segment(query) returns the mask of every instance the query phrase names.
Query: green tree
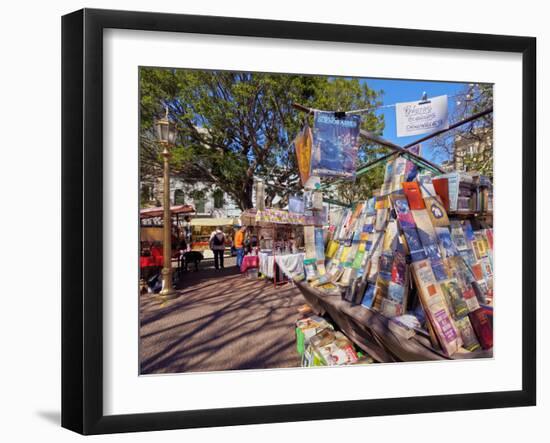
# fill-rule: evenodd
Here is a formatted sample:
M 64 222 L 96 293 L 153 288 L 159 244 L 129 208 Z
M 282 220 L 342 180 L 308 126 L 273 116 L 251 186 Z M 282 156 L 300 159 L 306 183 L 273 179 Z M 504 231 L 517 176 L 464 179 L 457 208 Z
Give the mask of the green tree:
M 281 74 L 272 74 L 153 68 L 141 68 L 140 73 L 140 163 L 142 177 L 159 175 L 161 167 L 158 148 L 152 131 L 155 118 L 161 115 L 164 105 L 169 108 L 171 118 L 177 123 L 179 131 L 177 144 L 173 149 L 171 163 L 173 174 L 189 182 L 200 181 L 210 183 L 230 195 L 243 210 L 252 207 L 252 190 L 255 177 L 264 179 L 267 183 L 266 192 L 268 199 L 279 193 L 283 199 L 301 189 L 294 151 L 291 148 L 291 143 L 307 116 L 292 108 L 294 101 L 316 109 L 343 110 L 375 107 L 379 95 L 357 79 Z M 370 111 L 363 115 L 363 128 L 379 134 L 383 128 L 383 120 Z M 360 158 L 365 159 L 368 146 L 361 146 Z

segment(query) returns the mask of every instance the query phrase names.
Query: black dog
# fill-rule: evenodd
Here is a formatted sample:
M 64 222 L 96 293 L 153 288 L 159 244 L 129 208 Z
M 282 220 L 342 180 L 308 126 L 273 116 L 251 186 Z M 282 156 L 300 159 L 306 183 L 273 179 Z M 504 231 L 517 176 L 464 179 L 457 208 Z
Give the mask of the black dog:
M 188 251 L 183 254 L 184 263 L 184 267 L 185 271 L 188 271 L 188 264 L 190 263 L 194 263 L 195 265 L 195 271 L 198 271 L 198 267 L 200 262 L 204 258 L 202 253 L 198 251 Z

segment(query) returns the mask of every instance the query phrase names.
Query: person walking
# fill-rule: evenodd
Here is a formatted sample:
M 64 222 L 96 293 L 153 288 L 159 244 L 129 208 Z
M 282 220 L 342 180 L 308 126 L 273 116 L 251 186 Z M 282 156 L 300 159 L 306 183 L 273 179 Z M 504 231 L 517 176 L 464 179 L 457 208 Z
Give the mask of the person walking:
M 223 232 L 221 227 L 217 227 L 215 231 L 211 235 L 209 242 L 210 249 L 214 252 L 214 257 L 215 269 L 224 269 L 224 263 L 225 241 L 225 235 Z
M 245 254 L 244 243 L 245 238 L 246 226 L 241 226 L 239 230 L 235 234 L 234 246 L 236 250 L 237 255 L 236 266 L 240 269 Z

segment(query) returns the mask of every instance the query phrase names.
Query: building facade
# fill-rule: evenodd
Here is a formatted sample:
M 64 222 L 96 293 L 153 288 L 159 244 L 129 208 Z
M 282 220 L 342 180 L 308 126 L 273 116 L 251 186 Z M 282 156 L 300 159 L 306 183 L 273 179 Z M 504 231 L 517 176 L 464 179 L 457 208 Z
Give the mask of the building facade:
M 187 183 L 180 179 L 173 177 L 170 181 L 170 205 L 181 205 L 185 204 L 192 205 L 195 209 L 194 217 L 213 218 L 239 217 L 241 213 L 240 208 L 228 194 L 210 184 L 199 182 L 193 184 Z M 162 191 L 163 193 L 162 178 L 155 181 L 144 181 L 141 185 L 141 204 L 142 208 L 162 205 Z
M 455 136 L 452 164 L 452 168 L 457 171 L 477 171 L 492 177 L 493 147 L 493 132 L 492 127 L 478 127 L 473 130 L 471 134 L 465 135 L 459 134 Z

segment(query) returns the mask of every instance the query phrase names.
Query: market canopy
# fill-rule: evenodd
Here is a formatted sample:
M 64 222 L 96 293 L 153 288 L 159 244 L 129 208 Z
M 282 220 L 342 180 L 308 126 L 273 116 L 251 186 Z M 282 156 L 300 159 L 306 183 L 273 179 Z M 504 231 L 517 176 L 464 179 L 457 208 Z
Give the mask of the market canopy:
M 143 209 L 140 210 L 140 218 L 148 218 L 159 217 L 163 216 L 163 207 L 155 207 Z M 187 214 L 194 213 L 195 211 L 194 207 L 190 205 L 176 205 L 170 207 L 171 214 L 182 214 L 180 213 Z
M 194 218 L 190 220 L 191 226 L 224 226 L 238 224 L 234 218 Z

